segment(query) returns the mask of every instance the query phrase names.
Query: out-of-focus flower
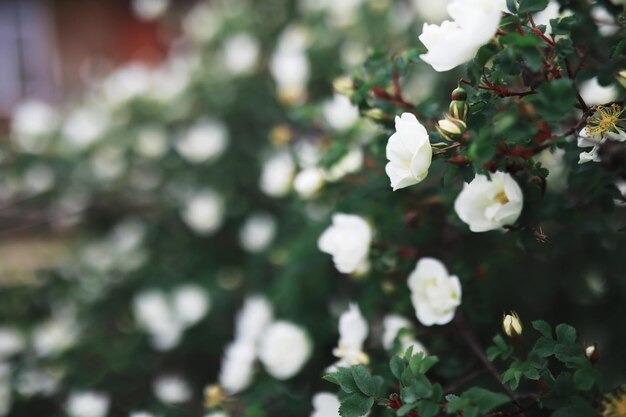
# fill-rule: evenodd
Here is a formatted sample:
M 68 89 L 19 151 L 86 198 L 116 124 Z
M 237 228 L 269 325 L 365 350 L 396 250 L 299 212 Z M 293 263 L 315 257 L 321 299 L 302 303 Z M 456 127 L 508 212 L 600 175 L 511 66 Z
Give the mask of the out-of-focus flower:
M 191 196 L 186 202 L 185 206 L 182 211 L 181 216 L 184 221 L 192 230 L 201 235 L 206 236 L 213 234 L 218 230 L 222 223 L 225 209 L 223 197 L 216 192 L 210 189 L 204 189 Z
M 136 411 L 130 413 L 129 417 L 156 417 L 152 414 L 147 412 L 141 411 Z
M 24 336 L 16 329 L 9 327 L 2 326 L 4 327 L 0 327 L 0 361 L 10 357 L 20 352 L 25 348 L 26 342 Z
M 420 56 L 422 60 L 432 66 L 434 70 L 441 72 L 448 71 L 472 59 L 480 47 L 488 43 L 496 33 L 502 14 L 503 2 L 499 0 L 454 0 L 446 7 L 453 21 L 446 20 L 439 25 L 424 23 L 422 33 L 419 37 L 420 41 L 426 46 L 428 52 Z
M 322 108 L 324 118 L 330 127 L 338 131 L 344 131 L 353 126 L 359 117 L 358 107 L 353 104 L 348 97 L 337 93 L 335 93 L 332 99 L 324 102 Z
M 153 391 L 156 397 L 162 402 L 170 404 L 179 404 L 188 401 L 192 395 L 191 389 L 187 381 L 181 377 L 176 375 L 168 375 L 166 376 L 161 376 L 156 379 L 153 384 Z
M 455 210 L 460 219 L 467 224 L 472 232 L 483 232 L 501 229 L 505 226 L 514 224 L 520 216 L 523 206 L 523 196 L 522 191 L 517 183 L 510 174 L 503 172 L 496 172 L 491 174 L 490 179 L 483 175 L 477 175 L 470 183 L 466 185 L 455 201 Z
M 293 183 L 294 189 L 301 198 L 308 199 L 315 197 L 322 188 L 325 182 L 323 171 L 316 167 L 310 167 L 302 170 L 296 176 Z
M 364 159 L 362 147 L 352 147 L 344 157 L 343 157 L 328 169 L 324 173 L 326 181 L 334 182 L 339 180 L 345 176 L 359 171 L 362 168 Z
M 198 286 L 193 284 L 185 284 L 174 289 L 172 297 L 174 311 L 178 319 L 186 326 L 191 326 L 206 316 L 210 308 L 210 301 L 205 290 Z
M 229 71 L 237 75 L 247 74 L 253 71 L 257 63 L 260 50 L 258 40 L 248 33 L 239 33 L 227 39 L 224 43 L 223 52 L 225 65 Z
M 294 31 L 289 28 L 284 31 L 279 40 L 278 46 L 271 57 L 270 66 L 270 72 L 278 87 L 278 94 L 282 101 L 288 104 L 297 104 L 303 101 L 306 95 L 306 88 L 310 75 L 310 65 L 309 60 L 306 54 L 306 46 L 305 42 L 299 42 L 293 35 Z
M 339 338 L 338 345 L 333 351 L 333 355 L 340 359 L 330 369 L 335 369 L 339 367 L 348 367 L 358 364 L 367 364 L 369 361 L 367 354 L 363 352 L 363 345 L 367 337 L 369 330 L 368 324 L 363 317 L 357 304 L 350 304 L 349 309 L 340 316 L 339 323 Z
M 166 132 L 161 128 L 157 126 L 147 126 L 138 131 L 135 149 L 137 154 L 147 159 L 158 159 L 165 155 L 168 149 L 168 142 Z
M 55 173 L 52 168 L 45 164 L 41 163 L 34 163 L 25 170 L 23 181 L 26 192 L 34 194 L 39 194 L 48 191 L 54 186 L 55 180 Z
M 131 100 L 144 96 L 150 91 L 151 85 L 150 81 L 151 77 L 151 69 L 146 65 L 138 62 L 134 62 L 120 67 L 107 76 L 103 81 L 101 86 L 103 97 L 108 104 L 114 107 L 119 106 Z
M 619 32 L 620 28 L 619 24 L 615 20 L 614 16 L 604 7 L 602 5 L 598 5 L 591 8 L 591 16 L 595 22 L 601 35 L 606 37 L 614 35 Z
M 230 394 L 236 394 L 246 389 L 251 384 L 254 364 L 256 357 L 255 347 L 245 341 L 235 341 L 226 347 L 222 361 L 219 377 L 219 382 L 226 392 Z
M 420 352 L 426 353 L 426 349 L 422 344 L 409 334 L 400 334 L 401 330 L 412 329 L 413 327 L 408 319 L 402 316 L 392 314 L 385 316 L 383 322 L 383 328 L 382 343 L 384 348 L 389 351 L 393 348 L 397 337 L 401 344 L 400 350 L 396 353 L 403 355 L 409 347 L 413 347 L 412 351 L 414 354 Z
M 316 394 L 315 394 L 312 401 L 313 405 L 313 411 L 309 417 L 340 417 L 339 411 L 340 403 L 338 398 L 335 394 L 326 392 L 321 392 Z
M 368 262 L 368 256 L 373 233 L 371 226 L 360 216 L 348 214 L 337 213 L 332 216 L 332 225 L 327 228 L 318 239 L 318 248 L 323 252 L 332 255 L 334 264 L 339 272 L 346 273 L 352 273 L 363 268 L 367 268 Z
M 177 319 L 165 296 L 162 292 L 155 290 L 148 290 L 138 294 L 135 298 L 133 304 L 133 310 L 135 318 L 139 325 L 149 333 L 151 337 L 151 343 L 154 348 L 161 351 L 167 351 L 178 345 L 183 331 L 182 323 Z
M 102 110 L 94 107 L 81 107 L 74 110 L 67 118 L 63 126 L 62 132 L 66 144 L 73 150 L 81 150 L 88 147 L 98 140 L 105 130 L 109 122 L 109 115 Z
M 591 79 L 584 82 L 580 85 L 580 94 L 587 105 L 599 105 L 608 103 L 614 101 L 618 96 L 619 91 L 615 85 L 603 86 L 599 84 L 597 77 Z
M 228 134 L 225 126 L 220 122 L 211 119 L 207 119 L 197 123 L 192 126 L 176 141 L 175 146 L 178 153 L 187 161 L 194 164 L 204 163 L 215 160 L 223 153 L 228 144 Z
M 220 385 L 216 384 L 212 384 L 205 387 L 203 394 L 204 398 L 203 403 L 204 407 L 210 409 L 219 406 L 223 402 L 226 397 L 223 389 Z
M 236 325 L 236 340 L 245 342 L 255 346 L 258 342 L 261 336 L 267 327 L 273 320 L 273 308 L 271 304 L 264 296 L 249 296 L 245 301 L 243 307 L 237 316 Z
M 396 116 L 395 121 L 396 132 L 389 139 L 386 149 L 386 156 L 389 161 L 386 166 L 385 170 L 390 179 L 392 187 L 394 191 L 421 182 L 426 178 L 432 159 L 432 150 L 427 131 L 412 113 L 403 113 L 400 117 Z
M 266 213 L 255 213 L 247 218 L 240 230 L 239 235 L 239 242 L 243 249 L 251 253 L 257 253 L 266 249 L 271 243 L 275 235 L 277 226 L 276 221 L 273 217 Z
M 59 386 L 62 375 L 61 373 L 52 371 L 35 369 L 28 369 L 19 374 L 15 382 L 16 391 L 21 395 L 27 397 L 38 395 L 48 396 L 56 392 Z
M 166 11 L 169 5 L 169 0 L 132 0 L 132 6 L 133 10 L 136 16 L 144 20 L 153 20 L 163 15 Z
M 309 337 L 305 330 L 300 327 L 285 321 L 276 321 L 270 325 L 264 333 L 261 340 L 259 350 L 259 358 L 269 374 L 278 379 L 282 380 L 290 378 L 299 372 L 309 358 L 311 353 L 311 342 Z
M 36 100 L 28 100 L 17 106 L 13 114 L 11 125 L 11 130 L 12 138 L 22 150 L 33 153 L 39 153 L 45 149 L 49 142 L 43 136 L 50 134 L 56 129 L 59 122 L 59 116 L 51 106 L 44 102 Z
M 411 300 L 416 311 L 416 315 L 418 319 L 423 325 L 428 326 L 436 324 L 441 325 L 449 323 L 453 318 L 457 307 L 461 304 L 461 285 L 458 277 L 449 274 L 444 264 L 439 260 L 432 258 L 423 258 L 418 261 L 415 269 L 410 275 L 408 279 L 408 286 L 411 292 Z
M 198 2 L 194 7 L 193 6 L 183 20 L 183 29 L 186 35 L 197 42 L 207 42 L 211 40 L 218 31 L 221 25 L 221 19 L 216 7 L 212 7 L 212 4 L 205 2 Z
M 552 149 L 546 149 L 535 156 L 535 160 L 541 163 L 542 167 L 548 169 L 550 174 L 546 177 L 547 183 L 547 189 L 551 191 L 563 191 L 567 186 L 567 179 L 568 167 L 564 160 L 565 151 L 561 149 L 550 150 Z
M 448 15 L 447 8 L 449 1 L 447 0 L 439 0 L 435 1 L 427 0 L 412 0 L 413 8 L 419 18 L 422 21 L 438 24 L 445 20 Z
M 259 185 L 261 190 L 266 194 L 272 197 L 281 197 L 286 195 L 290 190 L 295 170 L 295 165 L 293 160 L 289 153 L 285 151 L 280 151 L 272 155 L 263 164 Z
M 32 335 L 32 344 L 35 351 L 40 357 L 53 356 L 61 353 L 75 344 L 80 331 L 75 314 L 74 309 L 68 307 L 54 312 L 51 318 L 35 328 Z
M 66 412 L 72 417 L 103 417 L 108 413 L 110 402 L 108 395 L 101 393 L 89 391 L 83 391 L 70 394 L 65 407 Z

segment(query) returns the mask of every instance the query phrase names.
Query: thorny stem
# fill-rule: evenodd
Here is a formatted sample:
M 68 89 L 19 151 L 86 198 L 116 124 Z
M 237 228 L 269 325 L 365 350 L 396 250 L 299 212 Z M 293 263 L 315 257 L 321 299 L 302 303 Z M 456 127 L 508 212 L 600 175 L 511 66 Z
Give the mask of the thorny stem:
M 461 312 L 459 312 L 455 318 L 455 323 L 460 332 L 473 352 L 483 364 L 485 368 L 500 384 L 503 390 L 520 409 L 519 415 L 525 417 L 515 394 L 506 384 L 502 382 L 499 371 L 487 357 L 482 347 L 469 327 Z

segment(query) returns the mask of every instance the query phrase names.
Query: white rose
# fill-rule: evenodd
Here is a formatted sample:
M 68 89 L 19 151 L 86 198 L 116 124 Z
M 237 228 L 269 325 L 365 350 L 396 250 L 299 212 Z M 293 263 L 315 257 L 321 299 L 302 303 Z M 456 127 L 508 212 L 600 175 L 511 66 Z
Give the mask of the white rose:
M 423 325 L 428 326 L 435 324 L 443 325 L 449 322 L 453 319 L 456 309 L 461 303 L 461 287 L 460 282 L 457 276 L 450 276 L 444 264 L 438 260 L 433 258 L 423 258 L 418 261 L 415 269 L 410 275 L 408 279 L 408 286 L 411 292 L 411 301 L 416 311 L 416 315 L 418 319 Z
M 189 198 L 181 214 L 182 218 L 187 225 L 196 232 L 201 235 L 211 235 L 221 226 L 225 210 L 223 198 L 213 190 L 207 189 L 201 191 Z
M 219 376 L 219 383 L 227 393 L 232 394 L 238 393 L 246 389 L 250 384 L 252 380 L 253 369 L 256 356 L 256 352 L 255 347 L 244 341 L 232 343 L 226 347 Z
M 332 370 L 338 367 L 347 367 L 361 363 L 368 363 L 368 356 L 363 352 L 363 345 L 367 337 L 369 330 L 368 324 L 363 317 L 357 304 L 350 304 L 349 309 L 340 316 L 339 323 L 339 338 L 338 345 L 333 351 L 333 355 L 340 360 L 331 367 Z
M 618 89 L 613 85 L 603 86 L 599 84 L 597 77 L 593 78 L 580 84 L 580 94 L 587 105 L 599 105 L 608 103 L 614 101 L 618 97 L 619 93 Z
M 309 358 L 311 353 L 311 342 L 306 332 L 301 328 L 291 323 L 283 321 L 276 321 L 267 328 L 261 340 L 259 351 L 259 358 L 269 374 L 278 379 L 282 380 L 290 378 L 296 374 L 303 366 Z
M 396 132 L 389 139 L 386 149 L 386 156 L 389 161 L 386 166 L 385 170 L 391 181 L 391 186 L 394 191 L 403 188 L 416 184 L 422 181 L 426 178 L 432 159 L 432 150 L 427 131 L 412 113 L 403 113 L 400 117 L 396 116 L 395 121 Z
M 295 165 L 293 160 L 289 153 L 285 151 L 281 151 L 272 155 L 263 163 L 259 186 L 262 191 L 269 196 L 274 197 L 283 197 L 289 192 L 292 182 L 293 176 L 295 172 Z
M 172 375 L 167 376 L 161 376 L 156 379 L 153 384 L 153 391 L 156 397 L 162 402 L 170 404 L 179 404 L 187 401 L 192 397 L 191 389 L 187 381 L 178 376 Z
M 301 170 L 295 178 L 293 185 L 295 190 L 302 199 L 310 199 L 316 196 L 323 186 L 325 181 L 324 178 L 324 174 L 322 170 L 316 167 L 311 167 Z
M 250 296 L 245 300 L 244 305 L 238 314 L 236 322 L 236 339 L 250 344 L 254 347 L 267 327 L 273 321 L 273 308 L 270 302 L 264 296 Z
M 315 394 L 312 401 L 314 409 L 310 417 L 340 417 L 339 411 L 340 403 L 337 396 L 334 394 L 326 392 L 322 392 Z
M 479 174 L 468 184 L 464 188 L 455 201 L 455 210 L 460 219 L 467 224 L 472 232 L 483 232 L 501 229 L 505 226 L 514 224 L 520 216 L 523 206 L 523 196 L 522 191 L 517 183 L 510 174 L 503 172 L 491 173 L 491 179 Z
M 584 148 L 591 147 L 592 149 L 587 152 L 581 152 L 579 156 L 579 160 L 578 164 L 581 164 L 589 162 L 600 162 L 601 160 L 599 153 L 600 145 L 602 145 L 605 141 L 610 140 L 621 142 L 626 141 L 626 132 L 615 133 L 611 132 L 607 133 L 603 136 L 599 135 L 592 135 L 587 132 L 587 128 L 585 126 L 579 133 L 577 140 L 577 146 L 580 148 Z
M 497 32 L 502 14 L 502 1 L 496 0 L 454 0 L 448 6 L 447 10 L 453 21 L 446 20 L 439 25 L 425 23 L 419 39 L 427 48 L 429 52 L 420 56 L 422 60 L 432 66 L 435 71 L 442 72 L 450 70 L 472 59 L 480 47 L 488 43 Z
M 368 264 L 368 256 L 373 233 L 371 226 L 362 217 L 355 215 L 337 213 L 332 216 L 332 225 L 327 228 L 322 234 L 318 240 L 318 247 L 321 251 L 332 255 L 334 264 L 339 272 L 344 273 L 352 273 L 363 268 L 363 266 Z
M 328 100 L 323 103 L 322 110 L 325 119 L 329 126 L 338 131 L 344 131 L 352 127 L 359 117 L 359 112 L 358 107 L 353 104 L 348 97 L 337 93 L 335 93 L 332 100 Z
M 210 308 L 210 301 L 205 290 L 196 285 L 191 284 L 187 284 L 174 289 L 172 300 L 173 302 L 173 309 L 178 319 L 186 326 L 190 326 L 196 323 L 204 317 L 208 312 Z
M 231 37 L 225 41 L 223 52 L 225 64 L 229 71 L 237 75 L 249 73 L 253 71 L 258 59 L 259 53 L 259 44 L 256 38 L 247 33 L 240 33 Z
M 382 339 L 383 347 L 388 351 L 392 349 L 400 331 L 404 329 L 412 329 L 413 327 L 407 318 L 394 314 L 386 315 L 383 321 L 383 332 Z M 413 347 L 413 354 L 420 352 L 426 353 L 426 349 L 423 345 L 408 334 L 404 334 L 399 337 L 401 348 L 398 354 L 403 355 L 409 347 Z
M 248 217 L 239 232 L 239 242 L 243 249 L 251 253 L 257 253 L 266 249 L 271 243 L 276 233 L 277 224 L 275 219 L 267 213 L 256 213 Z
M 72 393 L 67 401 L 65 408 L 67 413 L 72 417 L 104 417 L 108 412 L 110 400 L 108 396 L 104 394 L 88 391 L 80 392 Z
M 214 160 L 220 156 L 226 148 L 228 143 L 228 136 L 226 128 L 221 122 L 208 119 L 197 123 L 185 132 L 183 136 L 179 138 L 175 145 L 177 151 L 184 159 L 193 164 L 197 164 Z
M 447 15 L 447 10 L 448 0 L 440 0 L 436 1 L 424 0 L 412 0 L 413 9 L 421 21 L 425 21 L 433 23 L 439 23 L 446 19 Z

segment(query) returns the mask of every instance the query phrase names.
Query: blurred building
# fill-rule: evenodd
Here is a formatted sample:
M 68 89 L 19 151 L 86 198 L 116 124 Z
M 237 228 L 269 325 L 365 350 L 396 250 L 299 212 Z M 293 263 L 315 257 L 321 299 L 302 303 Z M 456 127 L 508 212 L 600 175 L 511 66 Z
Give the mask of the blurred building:
M 131 60 L 140 60 L 148 62 L 159 62 L 165 54 L 168 36 L 164 34 L 162 25 L 140 20 L 132 13 L 131 0 L 0 0 L 0 117 L 6 121 L 15 105 L 25 98 L 37 98 L 54 102 L 66 97 L 79 93 L 90 78 L 124 62 Z

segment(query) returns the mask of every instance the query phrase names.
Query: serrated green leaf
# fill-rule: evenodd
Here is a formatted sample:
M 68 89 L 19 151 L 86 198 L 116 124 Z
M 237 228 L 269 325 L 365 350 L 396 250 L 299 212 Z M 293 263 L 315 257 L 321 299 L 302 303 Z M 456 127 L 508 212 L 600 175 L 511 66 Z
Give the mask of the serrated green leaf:
M 360 392 L 367 396 L 375 396 L 375 387 L 370 373 L 366 367 L 362 365 L 356 365 L 351 367 L 351 371 L 354 381 Z
M 559 324 L 556 328 L 556 335 L 558 343 L 563 343 L 568 344 L 576 342 L 576 332 L 575 328 L 569 325 L 565 324 Z
M 344 397 L 340 399 L 340 403 L 339 414 L 343 417 L 360 417 L 366 415 L 370 410 L 374 403 L 374 398 L 364 396 L 357 392 L 353 392 L 355 393 L 348 394 Z
M 389 363 L 390 368 L 393 375 L 398 379 L 400 379 L 404 370 L 406 366 L 406 362 L 399 356 L 394 354 Z
M 552 329 L 550 325 L 545 321 L 541 320 L 536 320 L 531 323 L 533 328 L 539 332 L 545 337 L 550 339 L 553 338 L 552 333 Z

